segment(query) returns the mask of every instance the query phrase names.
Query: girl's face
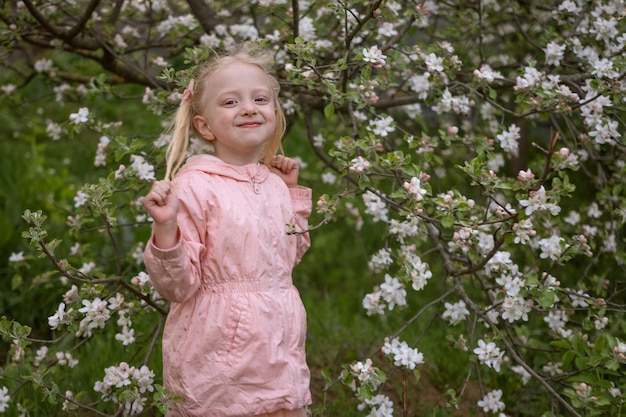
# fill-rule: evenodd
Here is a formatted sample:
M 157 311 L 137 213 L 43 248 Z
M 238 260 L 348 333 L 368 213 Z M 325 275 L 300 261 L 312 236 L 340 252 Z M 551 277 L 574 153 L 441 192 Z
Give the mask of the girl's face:
M 196 130 L 206 139 L 213 142 L 216 156 L 226 162 L 237 165 L 243 165 L 258 162 L 263 145 L 273 137 L 276 127 L 276 111 L 269 79 L 265 72 L 257 66 L 238 62 L 233 62 L 223 67 L 208 77 L 205 95 L 202 99 L 203 111 L 193 119 Z

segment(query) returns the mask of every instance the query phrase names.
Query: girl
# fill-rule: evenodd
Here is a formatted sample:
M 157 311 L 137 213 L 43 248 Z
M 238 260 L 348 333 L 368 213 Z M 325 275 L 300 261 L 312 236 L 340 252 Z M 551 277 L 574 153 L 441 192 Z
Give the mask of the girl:
M 310 245 L 306 223 L 312 207 L 311 190 L 297 185 L 299 168 L 293 159 L 277 155 L 285 128 L 285 118 L 278 101 L 278 82 L 269 72 L 272 62 L 270 54 L 249 43 L 230 54 L 215 59 L 203 68 L 185 91 L 174 120 L 172 140 L 167 150 L 165 180 L 155 182 L 143 202 L 153 221 L 152 235 L 145 252 L 144 261 L 152 283 L 160 295 L 171 302 L 163 337 L 164 386 L 182 401 L 173 403 L 168 417 L 198 416 L 207 417 L 247 416 L 300 417 L 305 415 L 304 407 L 311 403 L 309 385 L 310 373 L 305 361 L 306 314 L 299 294 L 292 282 L 291 272 Z M 214 146 L 214 154 L 201 154 L 186 159 L 190 131 Z

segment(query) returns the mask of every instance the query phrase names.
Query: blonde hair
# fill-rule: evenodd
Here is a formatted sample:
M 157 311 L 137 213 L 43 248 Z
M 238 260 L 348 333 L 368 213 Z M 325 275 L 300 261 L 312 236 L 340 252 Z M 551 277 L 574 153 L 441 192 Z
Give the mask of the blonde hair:
M 280 88 L 277 80 L 273 75 L 274 58 L 270 52 L 254 42 L 247 42 L 236 45 L 233 49 L 222 55 L 217 54 L 204 65 L 196 69 L 190 97 L 182 101 L 174 116 L 171 128 L 172 132 L 172 139 L 166 151 L 166 168 L 165 179 L 172 179 L 185 161 L 190 143 L 190 131 L 198 137 L 202 137 L 194 128 L 193 117 L 199 114 L 205 95 L 211 93 L 206 91 L 207 79 L 218 70 L 231 63 L 238 62 L 257 66 L 266 73 L 273 93 L 272 97 L 276 111 L 276 128 L 272 137 L 264 146 L 261 153 L 261 161 L 268 165 L 272 158 L 278 151 L 282 152 L 282 139 L 286 129 L 286 120 L 278 98 Z

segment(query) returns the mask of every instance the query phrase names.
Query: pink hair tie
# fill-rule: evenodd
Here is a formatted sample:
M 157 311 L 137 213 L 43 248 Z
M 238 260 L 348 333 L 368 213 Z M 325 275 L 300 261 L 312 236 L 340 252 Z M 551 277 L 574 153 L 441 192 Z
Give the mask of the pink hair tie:
M 194 81 L 194 79 L 191 79 L 187 87 L 184 91 L 181 97 L 181 101 L 180 104 L 181 106 L 188 100 L 192 99 L 193 95 Z

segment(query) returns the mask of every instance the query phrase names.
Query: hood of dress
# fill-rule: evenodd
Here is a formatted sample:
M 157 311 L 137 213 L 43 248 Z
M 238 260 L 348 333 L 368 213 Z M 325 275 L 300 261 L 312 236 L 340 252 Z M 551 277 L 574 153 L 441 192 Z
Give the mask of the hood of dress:
M 181 174 L 185 172 L 196 171 L 227 177 L 244 182 L 250 182 L 253 178 L 256 183 L 261 183 L 266 180 L 270 173 L 269 169 L 263 164 L 259 163 L 240 166 L 229 164 L 212 155 L 205 154 L 201 155 L 196 155 L 189 158 L 181 169 L 178 174 Z

